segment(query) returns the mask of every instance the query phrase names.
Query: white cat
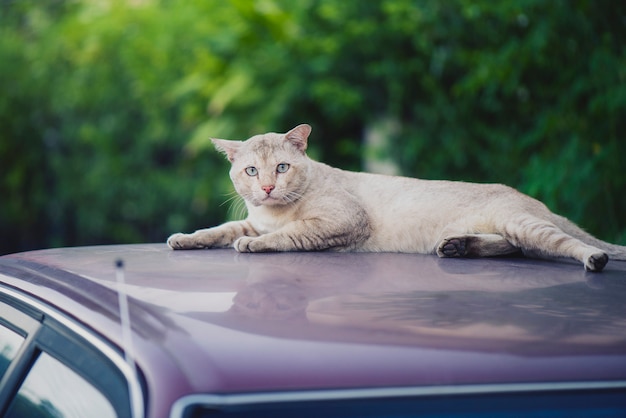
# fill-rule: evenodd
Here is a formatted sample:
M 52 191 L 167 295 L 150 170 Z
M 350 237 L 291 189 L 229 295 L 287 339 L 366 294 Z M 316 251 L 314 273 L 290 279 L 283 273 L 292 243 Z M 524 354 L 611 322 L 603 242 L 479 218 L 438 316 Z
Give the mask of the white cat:
M 303 123 L 285 134 L 270 133 L 254 136 L 246 141 L 212 140 L 216 148 L 226 154 L 231 164 L 230 176 L 237 192 L 244 198 L 248 211 L 248 218 L 187 234 L 176 233 L 166 241 L 172 249 L 219 248 L 232 246 L 240 252 L 297 251 L 335 250 L 339 251 L 433 253 L 441 257 L 475 257 L 503 255 L 521 251 L 527 255 L 543 257 L 570 257 L 582 262 L 587 271 L 602 271 L 609 257 L 626 262 L 626 247 L 607 243 L 593 237 L 568 220 L 549 211 L 544 204 L 505 185 L 425 180 L 345 171 L 311 160 L 305 153 L 311 127 Z

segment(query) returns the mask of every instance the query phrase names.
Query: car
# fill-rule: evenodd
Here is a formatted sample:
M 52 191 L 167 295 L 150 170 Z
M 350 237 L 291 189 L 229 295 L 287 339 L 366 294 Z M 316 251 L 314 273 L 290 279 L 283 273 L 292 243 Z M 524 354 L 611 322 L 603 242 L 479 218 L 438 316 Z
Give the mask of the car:
M 242 254 L 231 249 L 171 251 L 162 243 L 48 249 L 0 256 L 0 415 L 6 417 L 308 417 L 480 417 L 603 417 L 626 416 L 626 263 L 610 262 L 602 274 L 585 273 L 575 262 L 559 262 L 510 257 L 479 259 L 441 259 L 433 255 L 329 252 Z

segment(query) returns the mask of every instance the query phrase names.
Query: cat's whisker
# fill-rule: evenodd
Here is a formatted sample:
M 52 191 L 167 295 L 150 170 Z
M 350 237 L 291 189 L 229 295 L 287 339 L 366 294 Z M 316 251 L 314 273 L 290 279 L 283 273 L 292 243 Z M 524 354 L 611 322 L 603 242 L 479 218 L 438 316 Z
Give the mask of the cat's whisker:
M 238 199 L 233 200 L 230 209 L 230 213 L 237 219 L 242 219 L 246 217 L 247 213 L 247 207 L 246 207 L 244 198 L 238 195 Z
M 245 196 L 240 195 L 237 191 L 232 191 L 227 193 L 223 194 L 223 196 L 230 196 L 220 204 L 220 207 L 228 204 L 229 206 L 228 212 L 236 219 L 244 219 L 247 213 L 247 209 L 245 205 Z
M 288 205 L 295 205 L 297 202 L 302 201 L 306 201 L 308 197 L 300 193 L 293 191 L 289 191 L 285 193 L 284 198 Z
M 242 197 L 235 193 L 230 197 L 224 201 L 219 205 L 220 207 L 225 205 L 226 204 L 232 203 L 237 201 Z
M 235 208 L 234 215 L 237 219 L 242 219 L 246 218 L 247 214 L 247 208 L 245 204 L 245 201 L 242 199 L 237 202 L 237 207 Z
M 224 197 L 228 197 L 220 204 L 220 207 L 224 205 L 225 204 L 229 203 L 236 199 L 240 198 L 240 195 L 234 190 L 231 191 L 226 193 L 224 193 L 220 194 Z

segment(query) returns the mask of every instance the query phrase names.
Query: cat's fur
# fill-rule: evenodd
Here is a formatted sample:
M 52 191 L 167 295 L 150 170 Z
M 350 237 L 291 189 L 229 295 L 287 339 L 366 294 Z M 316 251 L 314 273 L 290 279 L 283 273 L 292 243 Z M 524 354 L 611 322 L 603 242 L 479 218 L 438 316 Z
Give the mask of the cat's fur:
M 602 271 L 610 257 L 619 260 L 626 260 L 626 247 L 607 243 L 593 237 L 565 218 L 550 212 L 544 204 L 505 185 L 425 180 L 345 171 L 311 160 L 305 153 L 311 127 L 303 123 L 285 134 L 270 133 L 255 136 L 245 141 L 213 140 L 215 147 L 226 154 L 231 164 L 230 176 L 237 192 L 244 198 L 249 214 L 245 220 L 228 222 L 216 227 L 199 230 L 191 234 L 173 234 L 166 243 L 173 249 L 218 248 L 233 246 L 238 252 L 303 251 L 329 250 L 373 252 L 435 253 L 441 257 L 475 257 L 503 255 L 520 251 L 528 255 L 544 257 L 568 257 L 581 261 L 588 271 Z

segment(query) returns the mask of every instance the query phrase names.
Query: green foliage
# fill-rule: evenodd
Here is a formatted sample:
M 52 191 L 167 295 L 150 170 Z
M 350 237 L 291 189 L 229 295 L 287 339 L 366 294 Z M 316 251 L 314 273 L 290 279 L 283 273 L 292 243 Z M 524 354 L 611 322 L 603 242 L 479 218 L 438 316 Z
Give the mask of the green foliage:
M 605 0 L 492 2 L 481 0 L 416 1 L 412 0 L 348 1 L 318 0 L 231 0 L 55 1 L 17 0 L 0 3 L 0 233 L 3 237 L 0 253 L 49 246 L 150 241 L 163 241 L 169 233 L 214 225 L 238 210 L 228 208 L 231 191 L 225 159 L 212 150 L 209 137 L 240 139 L 269 130 L 284 131 L 303 121 L 313 124 L 311 152 L 315 158 L 349 169 L 360 169 L 364 153 L 363 132 L 383 119 L 394 121 L 388 150 L 405 175 L 507 183 L 536 197 L 604 239 L 626 243 L 626 176 L 622 175 L 626 143 L 621 136 L 626 130 L 626 6 Z

